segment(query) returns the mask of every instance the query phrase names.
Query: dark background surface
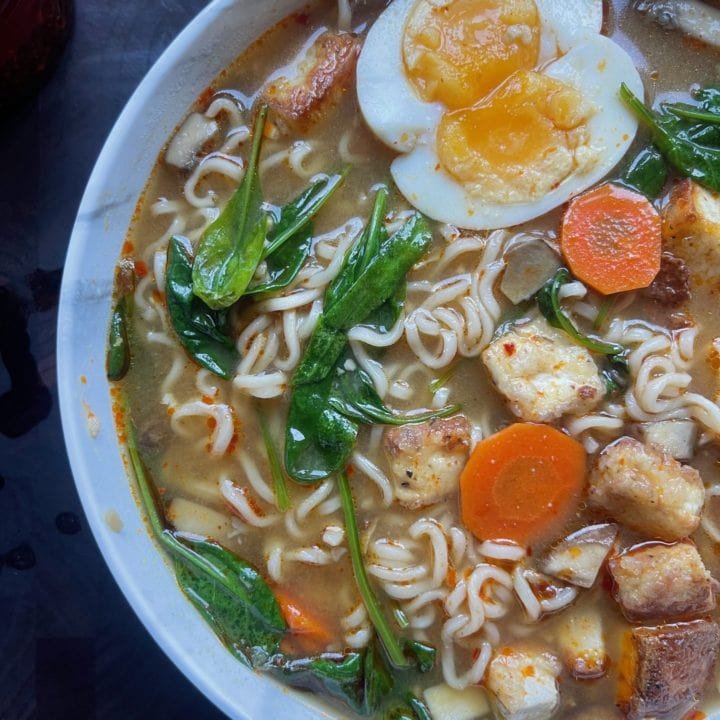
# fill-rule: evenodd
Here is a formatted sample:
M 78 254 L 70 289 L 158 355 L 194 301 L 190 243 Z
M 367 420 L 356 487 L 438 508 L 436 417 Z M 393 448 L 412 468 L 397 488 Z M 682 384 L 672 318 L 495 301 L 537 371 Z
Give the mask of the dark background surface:
M 84 187 L 105 139 L 127 99 L 160 53 L 204 4 L 205 0 L 125 0 L 119 3 L 100 0 L 77 0 L 74 28 L 58 67 L 38 94 L 5 116 L 0 115 L 0 720 L 153 720 L 171 718 L 218 719 L 224 717 L 174 668 L 137 620 L 106 568 L 88 528 L 75 491 L 62 439 L 55 373 L 55 328 L 60 277 L 73 222 Z

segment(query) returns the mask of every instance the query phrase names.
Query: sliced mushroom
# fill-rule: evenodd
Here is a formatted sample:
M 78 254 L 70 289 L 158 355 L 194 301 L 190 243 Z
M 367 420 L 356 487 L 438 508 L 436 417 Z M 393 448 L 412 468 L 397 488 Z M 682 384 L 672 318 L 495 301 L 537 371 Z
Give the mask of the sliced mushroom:
M 591 588 L 612 547 L 617 535 L 617 526 L 613 524 L 600 524 L 584 528 L 570 535 L 554 547 L 550 549 L 541 564 L 543 571 L 560 579 L 584 588 Z
M 533 238 L 514 245 L 505 255 L 506 266 L 501 283 L 501 290 L 512 303 L 517 304 L 532 297 L 554 274 L 561 264 L 560 256 L 547 244 L 539 238 Z
M 199 113 L 191 113 L 173 138 L 168 147 L 165 158 L 168 164 L 181 168 L 187 168 L 193 163 L 197 153 L 207 141 L 213 138 L 218 131 L 219 127 L 216 121 L 208 118 Z

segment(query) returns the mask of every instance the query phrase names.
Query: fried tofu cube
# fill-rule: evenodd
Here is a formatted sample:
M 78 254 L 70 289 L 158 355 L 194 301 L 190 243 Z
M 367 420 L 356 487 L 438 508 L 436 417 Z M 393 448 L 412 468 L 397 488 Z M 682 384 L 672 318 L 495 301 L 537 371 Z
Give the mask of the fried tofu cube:
M 281 76 L 273 79 L 262 91 L 263 101 L 288 125 L 296 129 L 305 131 L 321 117 L 324 111 L 337 100 L 338 96 L 351 84 L 360 47 L 359 39 L 352 34 L 325 32 L 319 36 L 302 57 L 294 63 L 296 70 L 295 77 Z
M 683 465 L 656 446 L 646 445 L 632 438 L 624 437 L 607 446 L 600 454 L 591 469 L 588 497 L 591 504 L 606 511 L 612 518 L 651 538 L 671 542 L 680 540 L 692 534 L 699 525 L 705 496 L 703 483 L 697 470 L 687 465 Z
M 681 718 L 696 706 L 712 676 L 720 642 L 720 629 L 716 623 L 703 620 L 653 627 L 633 628 L 623 640 L 623 653 L 619 664 L 620 674 L 618 684 L 617 705 L 628 720 L 644 720 L 648 718 Z
M 525 421 L 538 422 L 552 422 L 567 413 L 582 414 L 589 412 L 601 401 L 605 389 L 596 364 L 588 350 L 573 343 L 566 334 L 554 328 L 542 317 L 528 322 L 515 325 L 485 348 L 482 357 L 499 392 L 504 395 L 513 413 Z
M 687 619 L 710 613 L 716 604 L 713 579 L 705 567 L 697 549 L 692 543 L 683 542 L 672 545 L 657 543 L 646 543 L 632 548 L 610 560 L 609 567 L 614 583 L 614 595 L 625 617 L 631 622 L 654 620 Z
M 720 194 L 704 188 L 690 179 L 684 179 L 676 184 L 673 188 L 663 214 L 663 235 L 667 248 L 687 262 L 694 283 L 699 284 L 720 279 Z
M 396 498 L 401 505 L 414 509 L 435 503 L 458 488 L 459 477 L 469 456 L 471 440 L 469 421 L 464 416 L 459 415 L 445 419 L 434 419 L 425 423 L 388 428 L 384 437 L 384 447 L 392 472 L 392 480 Z
M 603 676 L 606 672 L 609 664 L 606 651 L 601 614 L 594 608 L 573 608 L 566 614 L 558 631 L 558 639 L 561 659 L 566 668 L 574 678 L 581 680 L 595 679 Z
M 508 646 L 499 649 L 489 665 L 485 684 L 494 697 L 495 710 L 505 720 L 549 720 L 557 709 L 560 697 L 557 682 L 557 678 L 560 672 L 560 664 L 554 656 L 536 648 Z

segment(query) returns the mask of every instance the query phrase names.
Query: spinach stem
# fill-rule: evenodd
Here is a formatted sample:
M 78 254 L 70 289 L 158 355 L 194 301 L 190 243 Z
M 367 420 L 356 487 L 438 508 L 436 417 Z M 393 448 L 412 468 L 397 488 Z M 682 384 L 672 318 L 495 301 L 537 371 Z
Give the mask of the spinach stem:
M 432 394 L 436 394 L 441 389 L 448 383 L 455 373 L 457 369 L 457 363 L 453 363 L 443 374 L 429 383 L 429 389 Z
M 601 330 L 605 324 L 609 315 L 615 304 L 617 299 L 615 295 L 612 295 L 605 298 L 600 307 L 598 314 L 593 323 L 593 328 L 596 332 Z
M 706 111 L 698 108 L 684 107 L 677 105 L 665 105 L 664 108 L 675 115 L 689 119 L 697 120 L 712 124 L 720 124 L 720 114 Z
M 269 428 L 266 415 L 260 406 L 256 402 L 255 407 L 259 422 L 267 455 L 273 481 L 277 507 L 281 512 L 285 512 L 289 509 L 291 504 L 284 472 L 280 462 L 278 452 Z
M 197 569 L 207 573 L 224 586 L 228 585 L 226 576 L 212 564 L 184 544 L 166 527 L 164 519 L 158 506 L 158 501 L 155 489 L 145 470 L 144 465 L 137 448 L 134 427 L 124 408 L 126 443 L 139 491 L 142 504 L 148 517 L 150 528 L 156 539 L 173 554 L 180 557 Z
M 365 568 L 362 555 L 359 533 L 352 494 L 346 472 L 341 472 L 338 477 L 338 485 L 342 508 L 344 513 L 347 539 L 354 575 L 362 598 L 374 627 L 392 664 L 398 668 L 407 668 L 410 664 L 404 654 L 400 644 L 389 625 L 371 586 Z

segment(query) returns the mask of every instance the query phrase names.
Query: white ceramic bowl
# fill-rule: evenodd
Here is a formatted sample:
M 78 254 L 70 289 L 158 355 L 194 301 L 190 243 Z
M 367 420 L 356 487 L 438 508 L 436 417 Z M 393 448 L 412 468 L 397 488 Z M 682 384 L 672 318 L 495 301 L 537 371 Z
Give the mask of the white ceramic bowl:
M 88 183 L 73 230 L 64 271 L 58 321 L 58 373 L 61 414 L 68 454 L 80 498 L 96 541 L 121 590 L 151 635 L 188 679 L 230 717 L 254 720 L 291 717 L 295 720 L 338 716 L 329 713 L 310 697 L 287 689 L 274 681 L 244 668 L 223 646 L 180 591 L 165 560 L 146 532 L 141 513 L 131 492 L 113 422 L 108 383 L 105 374 L 105 348 L 110 312 L 114 269 L 135 206 L 163 144 L 200 93 L 212 82 L 216 75 L 265 30 L 304 4 L 304 0 L 214 0 L 196 17 L 161 56 L 130 99 L 107 140 Z M 122 530 L 114 532 L 106 519 L 113 512 L 122 520 Z

